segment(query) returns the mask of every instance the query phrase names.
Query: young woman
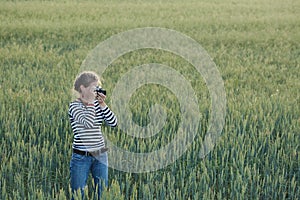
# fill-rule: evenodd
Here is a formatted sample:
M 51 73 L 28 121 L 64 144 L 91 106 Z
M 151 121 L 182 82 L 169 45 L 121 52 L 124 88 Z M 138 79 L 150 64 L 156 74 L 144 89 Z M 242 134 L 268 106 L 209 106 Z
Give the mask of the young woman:
M 82 196 L 84 196 L 83 192 L 86 185 L 89 174 L 91 172 L 96 188 L 98 188 L 98 196 L 100 198 L 103 187 L 102 183 L 108 186 L 108 166 L 107 149 L 105 146 L 105 142 L 101 130 L 101 125 L 104 123 L 114 128 L 117 124 L 117 119 L 113 112 L 109 108 L 106 104 L 105 101 L 106 96 L 102 93 L 95 92 L 96 87 L 100 85 L 100 80 L 96 73 L 88 71 L 85 71 L 78 75 L 74 83 L 74 89 L 79 93 L 79 98 L 70 103 L 69 108 L 69 116 L 72 129 L 74 135 L 72 149 L 73 147 L 72 159 L 71 157 L 70 168 L 71 188 L 73 193 L 76 191 L 81 191 Z

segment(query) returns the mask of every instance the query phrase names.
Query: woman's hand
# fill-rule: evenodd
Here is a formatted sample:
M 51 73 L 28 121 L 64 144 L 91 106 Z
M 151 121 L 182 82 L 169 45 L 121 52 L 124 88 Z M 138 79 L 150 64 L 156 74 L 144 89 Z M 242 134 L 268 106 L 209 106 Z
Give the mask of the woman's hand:
M 101 93 L 97 93 L 96 99 L 97 99 L 99 103 L 102 108 L 106 106 L 105 100 L 106 96 L 105 95 Z

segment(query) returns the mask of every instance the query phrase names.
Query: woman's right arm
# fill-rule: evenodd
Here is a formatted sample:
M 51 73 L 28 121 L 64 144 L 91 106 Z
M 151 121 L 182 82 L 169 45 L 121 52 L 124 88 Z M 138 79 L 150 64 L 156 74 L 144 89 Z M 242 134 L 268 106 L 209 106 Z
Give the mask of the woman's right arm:
M 95 108 L 93 105 L 89 105 L 85 107 L 83 105 L 79 103 L 71 103 L 69 109 L 69 113 L 70 115 L 74 120 L 76 122 L 84 125 L 85 128 L 92 128 L 96 117 Z

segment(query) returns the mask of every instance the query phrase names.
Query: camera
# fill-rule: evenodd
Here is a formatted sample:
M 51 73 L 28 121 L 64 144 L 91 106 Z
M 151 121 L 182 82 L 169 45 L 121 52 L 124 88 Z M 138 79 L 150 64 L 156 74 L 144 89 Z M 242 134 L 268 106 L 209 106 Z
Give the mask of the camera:
M 97 86 L 94 91 L 98 93 L 102 93 L 102 94 L 106 95 L 106 90 L 105 90 L 102 88 L 98 86 Z

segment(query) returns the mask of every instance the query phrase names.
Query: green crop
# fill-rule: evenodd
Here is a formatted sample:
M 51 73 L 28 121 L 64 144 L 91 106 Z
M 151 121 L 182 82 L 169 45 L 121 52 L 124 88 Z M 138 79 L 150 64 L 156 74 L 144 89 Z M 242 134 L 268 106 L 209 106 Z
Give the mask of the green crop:
M 300 159 L 299 155 L 300 127 L 300 3 L 296 1 L 246 0 L 237 1 L 229 0 L 198 1 L 194 0 L 142 1 L 135 0 L 119 1 L 70 1 L 2 1 L 0 8 L 0 144 L 0 199 L 70 199 L 69 174 L 69 161 L 71 156 L 72 133 L 68 117 L 68 105 L 72 98 L 72 86 L 74 78 L 79 72 L 81 64 L 91 50 L 101 42 L 113 35 L 130 29 L 144 27 L 159 27 L 173 29 L 194 39 L 206 50 L 215 63 L 224 81 L 227 103 L 225 124 L 222 133 L 213 150 L 204 158 L 200 158 L 200 148 L 208 127 L 211 103 L 209 92 L 203 79 L 193 66 L 182 58 L 169 52 L 152 49 L 143 49 L 128 53 L 111 63 L 103 75 L 103 85 L 110 95 L 120 76 L 136 66 L 149 63 L 160 63 L 171 67 L 182 74 L 191 84 L 199 101 L 199 108 L 201 115 L 199 130 L 193 142 L 184 154 L 173 163 L 162 169 L 146 173 L 131 173 L 109 168 L 109 189 L 103 193 L 104 199 L 293 199 L 300 199 Z M 165 109 L 167 116 L 165 125 L 160 132 L 150 138 L 135 138 L 118 129 L 104 128 L 105 137 L 121 148 L 134 152 L 150 152 L 159 149 L 173 140 L 180 121 L 180 107 L 175 95 L 169 90 L 157 84 L 149 84 L 141 87 L 134 93 L 129 103 L 133 121 L 142 127 L 150 123 L 148 110 L 154 103 L 158 103 Z M 90 200 L 95 197 L 90 186 L 85 190 Z M 108 105 L 112 100 L 108 94 L 107 101 Z M 87 184 L 92 185 L 92 178 Z M 118 116 L 119 122 L 123 118 Z

